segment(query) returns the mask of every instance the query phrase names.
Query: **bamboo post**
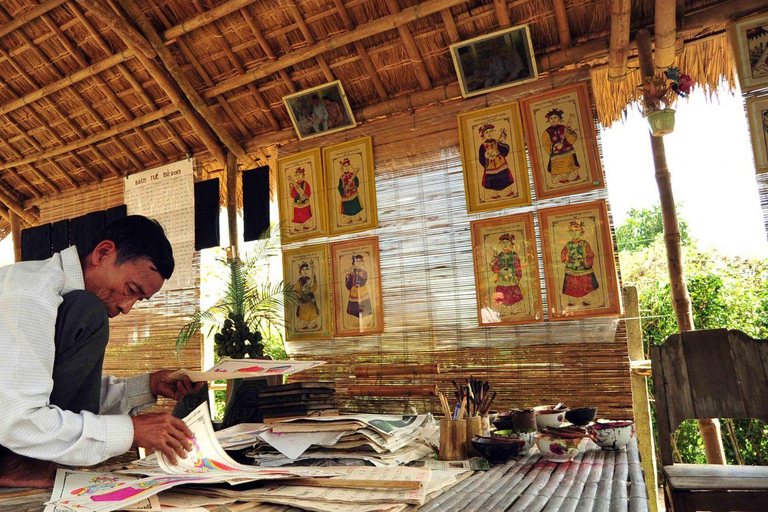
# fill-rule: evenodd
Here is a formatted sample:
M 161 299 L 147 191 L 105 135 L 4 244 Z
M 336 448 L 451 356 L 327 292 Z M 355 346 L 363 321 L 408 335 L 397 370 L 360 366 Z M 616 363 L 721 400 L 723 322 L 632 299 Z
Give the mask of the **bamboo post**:
M 235 259 L 239 257 L 239 243 L 237 223 L 237 181 L 238 177 L 237 162 L 237 157 L 231 152 L 227 152 L 226 171 L 227 210 L 229 238 L 229 243 L 232 250 L 232 255 Z
M 496 15 L 500 28 L 508 28 L 512 26 L 511 19 L 509 12 L 509 7 L 506 0 L 495 0 L 493 2 Z
M 553 5 L 561 49 L 571 48 L 572 44 L 572 39 L 569 24 L 566 8 L 565 0 L 553 0 Z
M 666 69 L 674 63 L 675 51 L 676 19 L 676 0 L 655 0 L 655 17 L 654 32 L 655 38 L 654 61 L 656 69 Z
M 620 79 L 625 75 L 630 41 L 630 16 L 631 4 L 630 0 L 611 0 L 610 50 L 609 51 L 609 79 Z
M 690 296 L 686 287 L 681 244 L 681 239 L 669 169 L 667 163 L 663 138 L 650 135 L 656 178 L 660 196 L 664 234 L 673 303 L 678 330 L 682 332 L 695 330 Z M 725 464 L 725 457 L 721 440 L 719 419 L 699 419 L 698 423 L 709 464 Z M 650 33 L 643 29 L 638 32 L 637 37 L 639 62 L 643 78 L 655 75 L 651 53 Z
M 658 480 L 656 458 L 649 399 L 647 387 L 647 377 L 630 372 L 630 377 L 633 402 L 633 408 L 637 438 L 641 455 L 642 466 L 646 476 L 646 484 L 650 507 L 650 512 L 657 512 L 658 504 Z M 644 360 L 646 359 L 643 345 L 637 287 L 627 286 L 622 289 L 626 316 L 625 320 L 627 335 L 628 354 L 630 362 Z
M 17 262 L 21 261 L 21 221 L 20 217 L 16 213 L 11 210 L 9 213 L 9 219 L 11 227 L 13 247 L 14 249 L 14 261 Z

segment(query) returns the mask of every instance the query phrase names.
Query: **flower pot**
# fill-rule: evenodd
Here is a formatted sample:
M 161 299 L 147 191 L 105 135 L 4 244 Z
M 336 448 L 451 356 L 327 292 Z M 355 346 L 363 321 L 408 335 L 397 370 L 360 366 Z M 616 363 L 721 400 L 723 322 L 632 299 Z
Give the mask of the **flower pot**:
M 675 118 L 675 109 L 662 109 L 664 110 L 659 110 L 648 113 L 646 116 L 651 128 L 652 135 L 656 137 L 661 137 L 672 132 L 674 130 Z

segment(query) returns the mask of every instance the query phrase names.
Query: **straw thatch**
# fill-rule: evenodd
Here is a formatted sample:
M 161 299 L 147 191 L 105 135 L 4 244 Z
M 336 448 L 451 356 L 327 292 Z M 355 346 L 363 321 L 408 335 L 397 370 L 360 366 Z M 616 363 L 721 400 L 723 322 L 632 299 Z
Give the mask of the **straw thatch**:
M 0 0 L 0 201 L 31 223 L 36 215 L 30 208 L 42 200 L 193 155 L 209 170 L 223 169 L 226 150 L 242 155 L 240 165 L 252 165 L 248 159 L 267 160 L 267 147 L 294 139 L 282 96 L 337 79 L 341 80 L 359 120 L 421 107 L 403 96 L 430 98 L 429 91 L 442 90 L 456 96 L 456 78 L 448 46 L 453 42 L 493 32 L 508 24 L 529 24 L 542 74 L 564 67 L 602 64 L 606 56 L 610 19 L 610 0 L 566 0 L 564 26 L 561 7 L 556 18 L 552 0 L 163 0 Z M 683 16 L 697 16 L 704 11 L 719 11 L 712 24 L 681 34 L 686 43 L 682 67 L 713 87 L 720 73 L 732 80 L 725 41 L 693 44 L 698 38 L 722 31 L 726 18 L 752 0 L 686 0 Z M 619 84 L 605 84 L 598 69 L 595 89 L 602 121 L 607 124 L 620 117 L 636 81 L 631 77 Z M 654 0 L 632 1 L 632 30 L 653 23 Z M 0 236 L 8 226 L 0 219 Z M 560 42 L 565 27 L 566 45 Z

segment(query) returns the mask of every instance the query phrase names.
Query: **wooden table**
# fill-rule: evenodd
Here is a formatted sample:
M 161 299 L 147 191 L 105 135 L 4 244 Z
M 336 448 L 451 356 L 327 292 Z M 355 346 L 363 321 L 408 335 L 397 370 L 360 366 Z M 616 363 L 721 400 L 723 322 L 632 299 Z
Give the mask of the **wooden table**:
M 649 512 L 649 504 L 638 452 L 637 441 L 633 440 L 626 449 L 615 452 L 601 450 L 589 440 L 584 442 L 585 450 L 568 463 L 547 462 L 536 449 L 530 453 L 484 472 L 478 472 L 419 507 L 417 512 Z M 0 493 L 0 512 L 37 512 L 43 509 L 42 505 L 50 496 L 50 490 L 20 497 L 3 499 Z M 239 504 L 233 506 L 213 508 L 218 512 L 300 512 L 297 508 L 275 505 Z

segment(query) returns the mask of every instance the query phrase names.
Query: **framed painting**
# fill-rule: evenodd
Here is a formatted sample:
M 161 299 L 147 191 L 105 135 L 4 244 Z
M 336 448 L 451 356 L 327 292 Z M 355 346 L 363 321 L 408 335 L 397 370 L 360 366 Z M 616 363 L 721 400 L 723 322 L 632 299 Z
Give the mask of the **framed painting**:
M 528 25 L 520 25 L 451 45 L 450 49 L 462 93 L 465 98 L 532 81 L 539 78 Z
M 330 244 L 333 306 L 334 316 L 334 332 L 336 337 L 366 335 L 384 332 L 383 311 L 378 237 L 371 237 Z
M 281 239 L 283 244 L 319 236 L 326 235 L 325 216 L 324 183 L 320 148 L 278 159 L 277 166 L 277 175 L 279 210 L 281 225 Z
M 534 185 L 537 197 L 541 199 L 588 191 L 604 187 L 590 102 L 586 84 L 581 83 L 522 99 L 521 104 L 527 146 L 530 154 Z
M 341 83 L 337 80 L 323 85 L 289 95 L 282 98 L 299 139 L 302 140 L 352 128 L 356 126 L 356 122 Z
M 532 323 L 542 321 L 543 317 L 541 290 L 536 243 L 532 213 L 527 213 L 471 222 L 471 228 L 479 326 Z
M 768 13 L 762 13 L 757 15 L 747 17 L 731 23 L 728 28 L 734 55 L 735 64 L 740 86 L 743 92 L 751 91 L 768 86 Z
M 297 299 L 295 304 L 285 301 L 285 325 L 286 339 L 292 341 L 332 338 L 332 309 L 330 285 L 329 253 L 327 244 L 317 244 L 283 252 L 283 262 L 284 284 L 293 286 Z
M 329 235 L 335 235 L 356 232 L 376 228 L 378 224 L 375 185 L 373 151 L 371 136 L 358 139 L 322 149 L 326 181 Z
M 468 213 L 499 209 L 530 204 L 531 198 L 528 171 L 519 106 L 517 102 L 505 104 L 458 115 L 458 121 L 467 206 Z
M 763 97 L 747 98 L 746 105 L 754 155 L 755 167 L 757 173 L 763 173 L 768 172 L 768 96 Z
M 563 320 L 597 316 L 613 316 L 619 314 L 621 308 L 618 290 L 613 248 L 605 200 L 539 210 L 539 224 L 541 233 L 544 268 L 550 320 Z

